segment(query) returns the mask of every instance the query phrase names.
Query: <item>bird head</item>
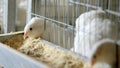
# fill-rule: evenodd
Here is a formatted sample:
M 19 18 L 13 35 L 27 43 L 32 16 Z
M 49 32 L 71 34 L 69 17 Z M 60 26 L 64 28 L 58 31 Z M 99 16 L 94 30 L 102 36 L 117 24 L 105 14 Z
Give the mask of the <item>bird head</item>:
M 114 40 L 108 39 L 104 39 L 98 42 L 94 45 L 96 47 L 94 47 L 92 52 L 91 50 L 91 59 L 90 63 L 92 67 L 95 65 L 97 64 L 95 63 L 102 63 L 100 62 L 104 63 L 107 63 L 108 65 L 111 64 L 109 65 L 114 65 L 116 61 L 116 45 Z
M 24 31 L 24 39 L 28 38 L 26 37 L 34 38 L 38 37 L 43 33 L 44 29 L 44 21 L 42 19 L 35 17 L 31 19 L 29 23 L 25 26 Z
M 35 28 L 31 25 L 26 25 L 24 31 L 24 39 L 25 39 L 30 36 L 31 36 L 34 30 L 32 29 Z

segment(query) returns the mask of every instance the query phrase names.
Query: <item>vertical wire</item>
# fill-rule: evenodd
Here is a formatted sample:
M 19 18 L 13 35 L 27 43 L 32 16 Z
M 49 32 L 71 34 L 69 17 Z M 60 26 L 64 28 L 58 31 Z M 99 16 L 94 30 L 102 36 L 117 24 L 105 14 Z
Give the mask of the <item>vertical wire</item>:
M 57 33 L 58 28 L 57 30 L 58 26 L 56 25 L 57 24 L 59 24 L 55 22 L 56 24 L 55 24 L 55 43 L 57 44 L 58 44 L 57 41 L 58 43 L 58 39 L 56 38 L 58 38 Z M 55 0 L 55 20 L 59 19 L 57 17 L 58 12 L 57 14 L 57 0 Z
M 86 0 L 86 4 L 89 4 L 89 0 Z M 88 6 L 86 10 L 87 10 L 88 12 L 89 8 Z M 92 5 L 92 4 L 91 3 L 91 5 Z
M 49 37 L 48 39 L 51 43 L 50 36 L 50 28 L 51 30 L 50 26 L 50 22 L 47 22 L 50 20 L 47 20 L 46 27 L 46 31 L 48 31 L 48 36 L 49 34 L 48 38 Z M 50 4 L 50 0 L 47 0 L 47 5 L 48 9 L 47 7 L 48 11 L 47 9 L 48 17 L 49 18 L 51 18 L 50 13 L 51 13 L 50 8 L 51 8 Z M 48 26 L 48 27 L 47 28 L 47 26 Z
M 58 22 L 56 23 L 57 25 L 55 25 L 56 27 L 56 32 L 55 30 L 56 36 L 56 42 L 59 46 L 58 39 L 59 41 L 58 37 L 58 24 L 59 21 L 58 20 L 58 0 L 56 0 L 56 19 Z
M 53 26 L 52 22 L 53 23 L 51 20 L 50 25 L 50 38 L 53 43 L 54 41 L 54 37 L 53 34 L 54 36 Z M 50 12 L 51 18 L 54 19 L 54 0 L 51 2 L 51 0 L 50 0 L 50 4 L 51 8 L 50 6 L 52 12 Z
M 72 11 L 72 22 L 73 24 L 71 25 L 75 26 L 75 18 L 76 20 L 75 13 L 75 3 L 72 3 L 72 7 L 71 5 L 72 9 L 71 7 Z M 73 32 L 74 32 L 74 31 L 73 30 Z
M 58 22 L 58 0 L 56 0 L 56 19 Z M 58 36 L 58 23 L 55 24 L 57 24 L 56 27 L 56 42 L 58 45 L 58 39 L 59 41 Z
M 56 18 L 55 19 L 56 15 L 55 11 L 56 13 L 55 9 L 56 11 L 55 6 L 55 1 L 57 0 L 54 0 L 53 6 L 54 10 L 54 14 L 55 12 L 54 17 L 54 21 Z M 55 31 L 56 27 L 55 29 L 55 24 L 53 24 L 53 26 L 54 30 L 53 28 L 54 34 L 53 33 L 54 37 L 54 40 L 53 38 L 55 44 L 55 39 L 56 35 Z
M 72 39 L 73 38 L 72 42 L 73 40 L 72 44 L 71 48 L 72 46 L 74 53 L 75 51 L 75 44 L 74 46 L 75 40 L 75 34 L 76 32 L 75 27 L 76 23 L 75 25 L 76 22 L 74 21 L 78 18 L 76 17 L 75 16 L 75 9 L 74 11 L 75 7 L 75 4 L 74 3 L 70 3 L 72 4 L 71 8 L 72 12 L 72 17 L 71 15 L 72 19 L 72 24 L 73 26 L 72 35 L 73 33 L 72 37 L 73 35 Z
M 69 0 L 70 8 L 70 12 L 71 10 L 70 15 L 70 20 L 71 18 L 70 23 L 73 27 L 73 30 L 71 31 L 72 35 L 70 35 L 71 37 L 70 44 L 70 48 L 73 47 L 74 47 L 74 25 L 75 21 L 74 20 L 74 7 L 72 6 L 74 6 Z
M 76 20 L 75 13 L 75 4 L 73 2 L 72 7 L 72 23 L 74 24 L 72 24 L 74 27 L 75 29 L 75 18 Z M 73 32 L 73 42 L 74 40 L 73 44 L 72 48 L 73 46 L 73 50 L 75 53 L 75 44 L 74 46 L 75 41 L 78 41 L 76 40 L 75 39 L 76 31 L 75 33 L 74 28 L 72 32 Z
M 101 1 L 97 0 L 97 6 L 100 7 L 100 2 Z
M 44 8 L 45 13 L 44 14 L 46 18 L 47 15 L 47 1 L 45 0 L 44 5 L 45 5 Z M 44 30 L 46 30 L 46 19 L 44 21 Z
M 69 10 L 69 0 L 66 0 L 66 24 L 69 24 L 69 19 L 68 21 L 69 17 L 69 12 L 71 12 L 67 10 Z M 66 36 L 66 40 L 67 44 L 66 42 L 66 48 L 69 48 L 70 47 L 69 40 L 70 40 L 69 37 L 69 30 L 67 28 Z
M 50 2 L 50 9 L 52 10 L 49 10 L 53 12 L 50 12 L 51 19 L 54 19 L 54 6 L 53 8 L 54 4 L 54 0 L 51 2 L 51 0 L 49 0 Z M 53 26 L 52 28 L 53 24 L 52 23 L 54 22 L 50 21 L 50 39 L 52 43 L 54 40 L 53 34 L 54 36 Z
M 61 30 L 63 31 L 63 47 L 67 47 L 65 46 L 66 44 L 65 38 L 66 40 L 65 35 L 66 34 L 65 30 Z M 65 18 L 65 7 L 66 7 L 64 2 L 63 8 L 64 6 L 64 10 L 62 7 L 63 11 L 63 16 L 62 19 L 63 17 L 63 21 L 64 23 L 66 19 Z M 65 29 L 65 26 L 63 26 L 63 29 Z
M 37 14 L 37 0 L 35 0 L 35 14 Z M 36 17 L 36 16 L 35 15 L 35 17 Z
M 41 5 L 42 7 L 41 2 L 43 1 L 40 0 L 38 6 L 39 4 L 39 14 L 42 14 L 41 8 L 42 10 Z
M 76 4 L 76 8 L 75 6 L 76 10 L 76 17 L 78 14 L 78 9 L 79 5 Z M 74 0 L 77 2 L 79 0 Z
M 33 0 L 34 2 L 34 7 L 33 11 L 34 9 L 33 13 L 37 13 L 34 11 L 36 10 L 35 7 L 36 2 L 35 1 L 37 0 Z M 35 15 L 34 16 L 35 18 Z
M 68 16 L 67 9 L 67 0 L 66 0 L 65 5 L 65 10 L 64 8 L 65 14 L 65 22 L 67 25 L 67 14 Z M 66 41 L 65 48 L 69 47 L 68 46 L 68 36 L 66 30 L 65 32 L 65 43 Z M 64 31 L 66 28 L 66 26 L 64 26 Z
M 64 22 L 64 9 L 62 7 L 64 7 L 64 4 L 61 6 L 60 7 L 62 14 L 63 12 L 62 16 L 60 16 L 61 21 Z M 64 46 L 62 47 L 65 47 L 64 36 L 64 32 L 63 29 L 61 35 L 62 33 L 62 41 L 61 39 L 62 44 L 60 44 Z M 64 25 L 63 28 L 64 30 Z
M 57 45 L 57 39 L 58 41 L 57 37 L 58 39 L 57 32 L 57 25 L 56 27 L 57 24 L 55 21 L 54 23 L 56 23 L 56 24 L 54 24 L 54 29 L 55 27 L 54 31 L 55 29 L 55 42 Z M 57 0 L 55 0 L 55 20 L 57 20 Z
M 45 0 L 45 17 L 49 17 L 48 16 L 47 14 L 49 13 L 47 13 L 48 11 L 48 0 Z M 46 20 L 45 19 L 45 21 L 46 21 Z
M 51 10 L 52 12 L 51 0 L 48 0 L 48 4 L 49 8 L 48 7 L 49 14 L 48 12 L 49 16 L 48 17 L 52 19 L 52 18 L 51 14 L 52 16 Z M 51 37 L 51 31 L 52 33 L 51 26 L 51 21 L 49 22 L 47 22 L 49 28 L 47 29 L 49 33 L 49 41 L 52 42 Z
M 81 42 L 79 39 L 81 38 L 79 37 L 80 35 L 79 35 L 79 28 L 78 29 L 76 29 L 76 26 L 79 26 L 79 25 L 75 25 L 75 33 L 74 34 L 75 34 L 75 39 L 74 40 L 74 42 L 77 41 L 77 44 L 78 42 Z M 79 5 L 74 3 L 74 20 L 76 22 L 76 20 L 78 15 L 77 15 L 77 7 L 79 7 Z M 77 45 L 74 45 L 74 49 L 73 50 L 76 51 L 76 47 Z M 74 0 L 74 2 L 77 2 L 77 0 Z M 73 32 L 74 32 L 74 31 Z M 77 33 L 78 33 L 78 34 Z M 77 39 L 76 39 L 77 38 Z M 79 45 L 79 44 L 78 44 Z M 78 48 L 77 49 L 78 49 Z
M 60 36 L 61 38 L 60 27 L 61 29 L 60 24 L 58 24 L 58 28 L 59 26 L 58 31 L 58 43 L 61 47 L 62 46 L 60 42 L 61 41 Z M 60 9 L 60 0 L 58 0 L 57 2 L 58 8 L 57 6 L 58 17 L 58 21 L 60 21 L 60 12 L 58 11 L 62 11 Z
M 107 7 L 106 9 L 110 10 L 111 8 L 111 4 L 112 6 L 111 0 L 108 0 L 108 2 L 107 6 L 105 6 L 102 8 Z M 111 17 L 110 13 L 107 13 L 107 16 L 111 19 L 112 19 L 112 15 Z M 105 36 L 108 37 L 110 36 Z M 112 24 L 113 24 L 113 23 L 112 22 Z M 105 25 L 106 25 L 106 24 L 105 23 Z
M 73 41 L 77 41 L 77 42 L 79 46 L 79 43 L 81 43 L 80 39 L 79 35 L 80 36 L 79 32 L 80 33 L 79 29 L 81 29 L 78 27 L 79 26 L 79 24 L 75 26 L 75 33 L 76 36 L 74 37 L 77 37 L 77 40 L 76 39 Z M 76 19 L 78 15 L 77 16 L 77 11 L 76 9 L 74 13 L 75 13 L 75 18 L 74 21 Z M 74 8 L 75 6 L 74 10 L 75 9 L 78 7 L 79 7 L 79 5 L 74 3 Z M 76 48 L 77 45 L 74 46 L 74 51 L 78 50 L 78 48 Z M 79 28 L 77 30 L 76 27 L 77 27 Z M 76 1 L 77 0 L 75 0 L 75 1 Z
M 32 12 L 36 14 L 36 0 L 34 0 L 34 12 Z M 35 14 L 34 17 L 36 17 Z

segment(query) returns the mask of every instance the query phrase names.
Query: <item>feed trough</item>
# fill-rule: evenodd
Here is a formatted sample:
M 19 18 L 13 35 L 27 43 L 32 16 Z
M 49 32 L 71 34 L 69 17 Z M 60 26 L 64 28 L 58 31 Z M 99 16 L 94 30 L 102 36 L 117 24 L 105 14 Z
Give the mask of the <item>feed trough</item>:
M 52 67 L 57 68 L 83 68 L 85 62 L 85 58 L 81 57 L 80 56 L 80 55 L 74 53 L 66 49 L 62 48 L 59 46 L 45 40 L 38 38 L 40 39 L 29 39 L 29 38 L 24 40 L 23 37 L 23 31 L 18 31 L 20 32 L 17 32 L 5 34 L 0 35 L 0 39 L 1 43 L 0 42 L 1 47 L 0 45 L 1 50 L 0 57 L 1 55 L 0 62 L 2 63 L 0 63 L 3 67 L 8 68 L 17 68 L 15 67 L 20 68 L 18 67 L 23 68 L 41 68 L 39 67 L 44 68 L 54 68 Z

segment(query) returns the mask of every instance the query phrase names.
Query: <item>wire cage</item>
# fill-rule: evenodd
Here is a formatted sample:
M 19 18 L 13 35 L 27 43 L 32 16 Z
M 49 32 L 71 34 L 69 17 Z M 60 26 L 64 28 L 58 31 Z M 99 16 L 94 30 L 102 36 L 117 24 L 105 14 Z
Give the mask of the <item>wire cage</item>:
M 48 37 L 45 37 L 45 39 L 49 41 L 54 42 L 54 43 L 66 48 L 70 49 L 72 47 L 74 40 L 74 27 L 75 23 L 71 23 L 74 22 L 76 17 L 78 17 L 73 13 L 75 12 L 74 9 L 75 8 L 67 9 L 70 7 L 75 7 L 71 5 L 73 4 L 70 4 L 65 0 L 59 0 L 61 1 L 57 0 L 32 0 L 32 8 L 31 6 L 32 10 L 29 7 L 28 11 L 29 9 L 28 13 L 28 17 L 32 17 L 30 16 L 34 17 L 36 16 L 44 19 L 45 25 L 44 23 L 44 27 L 46 31 L 48 30 L 49 31 L 46 33 Z M 69 10 L 71 10 L 73 10 L 73 12 L 71 11 L 70 12 L 69 14 Z M 29 18 L 28 18 L 27 22 L 31 19 Z M 47 27 L 51 27 L 51 29 L 50 28 Z M 68 3 L 68 6 L 65 5 L 67 5 Z M 68 15 L 71 14 L 70 16 Z M 54 24 L 49 24 L 52 23 Z M 51 30 L 49 30 L 47 29 L 49 29 Z M 73 14 L 73 17 L 72 15 Z
M 74 41 L 83 42 L 84 45 L 86 45 L 86 42 L 84 41 L 86 36 L 84 35 L 82 37 L 83 39 L 79 41 L 74 39 L 76 36 L 76 31 L 77 33 L 75 26 L 76 28 L 76 19 L 83 13 L 92 10 L 98 9 L 102 9 L 106 12 L 106 16 L 111 20 L 115 22 L 113 24 L 117 25 L 116 26 L 114 29 L 116 32 L 111 35 L 115 34 L 114 40 L 117 41 L 120 39 L 120 7 L 120 1 L 118 0 L 28 0 L 28 4 L 27 19 L 27 23 L 33 17 L 38 17 L 42 19 L 44 19 L 44 30 L 46 31 L 46 35 L 44 37 L 45 40 L 52 42 L 65 48 L 70 50 L 72 47 L 74 51 Z M 91 36 L 97 37 L 94 34 L 97 31 L 99 31 L 99 29 L 96 29 L 96 31 L 91 31 L 93 32 L 93 35 L 87 32 L 87 36 L 88 34 L 90 38 Z M 103 40 L 103 38 L 110 38 L 111 36 L 104 35 L 106 36 L 101 36 Z M 87 42 L 87 44 L 91 45 L 91 37 L 90 39 L 89 37 L 89 42 Z M 94 29 L 94 27 L 92 27 L 88 30 L 90 30 Z M 79 37 L 78 35 L 78 38 L 81 38 L 81 36 Z M 86 48 L 86 46 L 82 47 L 85 48 Z M 119 54 L 118 52 L 120 51 L 117 51 L 118 55 Z M 101 27 L 98 28 L 102 28 L 102 25 Z M 95 28 L 97 26 L 96 24 Z M 107 31 L 107 29 L 104 30 Z M 80 46 L 79 43 L 78 45 Z M 118 50 L 120 49 L 115 49 Z M 91 23 L 87 23 L 89 24 Z M 92 25 L 88 25 L 90 26 Z M 82 32 L 84 33 L 84 31 Z M 104 19 L 104 16 L 103 17 Z
M 33 0 L 31 1 L 27 2 L 30 3 L 28 7 L 29 12 L 28 10 L 27 14 L 28 14 L 27 20 L 28 18 L 27 22 L 32 18 L 30 17 L 34 17 L 36 16 L 44 19 L 46 20 L 48 20 L 43 22 L 45 22 L 44 26 L 45 26 L 49 23 L 55 23 L 54 25 L 55 29 L 53 30 L 52 29 L 49 33 L 48 31 L 49 38 L 48 36 L 47 39 L 47 40 L 55 43 L 65 47 L 66 48 L 70 49 L 72 45 L 73 47 L 73 43 L 74 39 L 73 41 L 75 34 L 74 36 L 75 32 L 74 34 L 75 26 L 75 21 L 80 15 L 81 14 L 84 12 L 95 9 L 99 9 L 100 8 L 104 9 L 105 12 L 107 12 L 107 17 L 108 15 L 110 19 L 114 20 L 116 24 L 119 24 L 120 13 L 119 12 L 119 3 L 118 1 L 120 0 L 115 0 L 113 3 L 112 0 L 104 0 L 106 1 L 102 0 Z M 59 29 L 62 28 L 63 28 L 63 31 Z M 45 27 L 46 29 L 49 27 Z M 53 35 L 54 37 L 50 36 Z M 56 26 L 55 25 L 57 25 L 57 28 Z M 118 28 L 117 26 L 116 29 Z M 115 37 L 118 38 L 120 37 Z M 48 22 L 46 21 L 50 21 Z M 54 32 L 51 32 L 51 31 L 52 31 Z M 117 34 L 119 34 L 118 32 Z

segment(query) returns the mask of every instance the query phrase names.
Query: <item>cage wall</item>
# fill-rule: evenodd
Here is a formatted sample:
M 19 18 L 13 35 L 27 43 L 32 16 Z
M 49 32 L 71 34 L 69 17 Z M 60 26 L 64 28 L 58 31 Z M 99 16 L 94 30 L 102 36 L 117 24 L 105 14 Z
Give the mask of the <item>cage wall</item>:
M 45 36 L 44 36 L 46 40 L 50 41 L 61 46 L 65 48 L 71 49 L 72 48 L 74 44 L 75 30 L 75 24 L 76 26 L 75 22 L 78 17 L 84 12 L 88 12 L 87 11 L 101 8 L 104 9 L 105 12 L 107 12 L 107 15 L 110 19 L 115 21 L 115 25 L 116 23 L 118 26 L 114 29 L 119 30 L 119 20 L 120 16 L 119 9 L 120 8 L 119 5 L 119 0 L 111 1 L 113 0 L 31 0 L 31 3 L 29 0 L 29 7 L 30 5 L 32 6 L 27 9 L 31 9 L 28 12 L 28 20 L 30 20 L 29 16 L 30 17 L 36 17 L 36 16 L 41 18 L 44 19 L 45 24 L 44 25 L 45 30 L 47 35 Z M 118 34 L 117 32 L 116 35 L 119 35 L 119 31 L 118 30 Z M 108 36 L 104 36 L 104 38 L 108 38 Z M 117 39 L 116 40 L 120 37 L 119 36 L 115 38 Z M 84 42 L 83 40 L 82 42 Z

